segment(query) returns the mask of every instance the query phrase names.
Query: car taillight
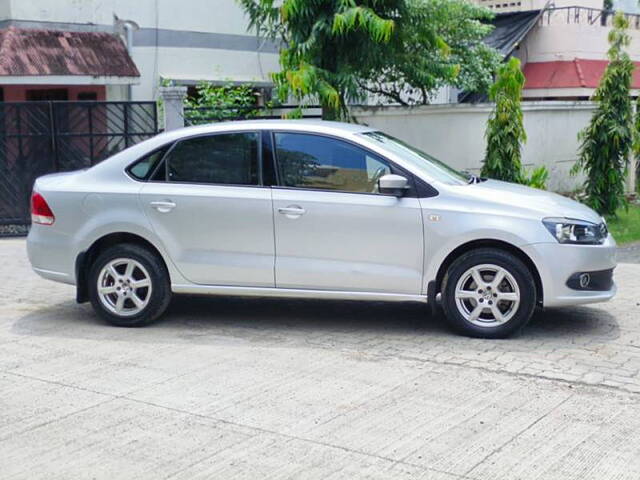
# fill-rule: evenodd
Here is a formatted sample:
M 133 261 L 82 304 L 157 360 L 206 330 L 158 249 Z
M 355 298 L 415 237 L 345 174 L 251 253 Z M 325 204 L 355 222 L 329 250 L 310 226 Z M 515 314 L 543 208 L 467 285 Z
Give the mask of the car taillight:
M 32 223 L 35 223 L 45 225 L 51 225 L 55 222 L 55 217 L 49 206 L 44 198 L 41 194 L 37 192 L 33 192 L 31 198 L 31 215 Z

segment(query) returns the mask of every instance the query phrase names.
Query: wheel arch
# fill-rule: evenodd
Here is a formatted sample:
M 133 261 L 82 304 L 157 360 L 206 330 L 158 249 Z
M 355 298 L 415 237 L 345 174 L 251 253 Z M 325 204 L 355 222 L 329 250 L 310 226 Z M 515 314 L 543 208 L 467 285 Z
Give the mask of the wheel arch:
M 165 260 L 158 248 L 148 240 L 139 235 L 127 232 L 114 232 L 102 236 L 94 241 L 88 249 L 82 252 L 77 256 L 75 264 L 76 284 L 76 301 L 79 303 L 84 303 L 88 301 L 88 295 L 87 278 L 90 266 L 102 251 L 114 245 L 125 243 L 134 244 L 144 247 L 153 253 L 160 259 L 169 275 L 169 270 Z
M 436 294 L 442 292 L 442 282 L 449 266 L 458 258 L 462 255 L 472 250 L 480 248 L 494 248 L 506 251 L 518 257 L 527 267 L 533 275 L 536 289 L 536 302 L 539 306 L 543 304 L 543 288 L 541 276 L 536 265 L 533 261 L 526 253 L 516 246 L 510 243 L 504 241 L 492 239 L 480 239 L 465 243 L 457 247 L 448 254 L 438 269 L 435 282 Z

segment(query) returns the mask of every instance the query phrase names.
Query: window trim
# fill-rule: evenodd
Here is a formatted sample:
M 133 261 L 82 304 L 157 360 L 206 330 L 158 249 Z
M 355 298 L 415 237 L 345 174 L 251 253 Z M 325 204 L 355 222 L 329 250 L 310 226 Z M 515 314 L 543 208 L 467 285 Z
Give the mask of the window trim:
M 169 145 L 164 154 L 161 160 L 158 164 L 154 170 L 151 175 L 149 175 L 146 181 L 148 183 L 166 183 L 166 178 L 164 182 L 153 181 L 153 178 L 159 170 L 164 169 L 165 171 L 165 175 L 166 177 L 165 161 L 167 154 L 174 148 L 175 142 L 169 144 Z
M 371 192 L 356 192 L 345 190 L 331 190 L 319 188 L 287 186 L 283 184 L 280 178 L 280 171 L 278 163 L 275 133 L 284 133 L 299 134 L 315 136 L 341 141 L 350 145 L 358 148 L 374 156 L 381 158 L 389 164 L 392 169 L 392 174 L 394 169 L 402 175 L 406 177 L 410 185 L 409 191 L 401 198 L 426 198 L 423 196 L 419 195 L 419 191 L 424 189 L 424 187 L 419 189 L 419 183 L 425 185 L 430 192 L 425 197 L 437 196 L 438 192 L 435 188 L 402 167 L 384 155 L 382 155 L 352 140 L 340 136 L 316 132 L 300 131 L 284 129 L 271 129 L 269 132 L 271 139 L 272 150 L 276 174 L 277 185 L 272 188 L 282 189 L 312 191 L 330 193 L 369 195 L 384 197 L 396 197 L 392 194 L 387 194 Z
M 328 193 L 333 193 L 384 196 L 394 196 L 389 194 L 366 192 L 356 192 L 344 190 L 330 190 L 318 188 L 284 186 L 281 181 L 275 145 L 275 133 L 293 133 L 323 137 L 344 142 L 361 149 L 388 162 L 390 166 L 408 179 L 411 187 L 405 198 L 426 198 L 438 196 L 439 192 L 429 183 L 418 177 L 387 157 L 355 141 L 336 135 L 298 130 L 261 128 L 263 129 L 245 129 L 194 134 L 174 140 L 153 149 L 128 165 L 125 169 L 127 176 L 136 182 L 160 184 L 199 185 L 222 187 L 273 188 L 282 189 L 314 191 Z M 241 184 L 224 184 L 200 182 L 168 182 L 168 166 L 167 157 L 179 142 L 205 136 L 211 136 L 238 133 L 254 133 L 258 135 L 258 184 L 253 185 Z M 164 154 L 152 172 L 148 174 L 146 179 L 138 179 L 128 171 L 139 162 L 161 149 L 166 149 Z M 269 162 L 274 170 L 274 183 L 265 182 L 265 166 Z M 161 181 L 152 179 L 160 168 L 165 168 L 165 179 Z M 271 158 L 264 158 L 267 154 Z
M 262 142 L 262 166 L 263 182 L 264 186 L 273 187 L 277 187 L 279 184 L 279 174 L 275 157 L 275 150 L 273 142 L 273 138 L 270 130 L 263 129 L 261 132 Z M 270 170 L 272 170 L 272 174 L 266 182 L 265 179 L 266 165 L 269 165 Z
M 184 185 L 197 185 L 223 187 L 235 187 L 264 188 L 263 175 L 263 163 L 262 159 L 263 155 L 262 134 L 261 130 L 244 129 L 238 130 L 202 133 L 180 138 L 166 144 L 146 154 L 127 167 L 127 173 L 130 168 L 154 152 L 169 145 L 164 155 L 154 170 L 144 182 L 146 183 Z M 196 138 L 235 134 L 240 134 L 243 133 L 251 133 L 256 134 L 257 154 L 258 184 L 252 184 L 213 183 L 209 182 L 186 182 L 170 181 L 168 174 L 168 164 L 167 157 L 179 143 Z M 160 181 L 151 179 L 161 167 L 165 170 L 164 180 Z

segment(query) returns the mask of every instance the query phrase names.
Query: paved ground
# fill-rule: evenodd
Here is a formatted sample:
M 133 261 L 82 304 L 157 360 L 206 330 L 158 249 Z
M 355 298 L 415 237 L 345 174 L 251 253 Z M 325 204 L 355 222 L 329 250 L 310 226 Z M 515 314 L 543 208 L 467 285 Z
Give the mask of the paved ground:
M 620 262 L 629 263 L 640 263 L 640 243 L 633 243 L 618 249 L 618 258 Z
M 640 265 L 622 264 L 617 272 L 620 294 L 612 303 L 597 306 L 540 312 L 519 337 L 502 341 L 476 340 L 452 336 L 439 319 L 427 318 L 424 306 L 301 301 L 183 298 L 175 301 L 164 323 L 138 330 L 111 328 L 98 321 L 88 306 L 73 304 L 73 288 L 41 280 L 29 271 L 22 240 L 1 240 L 0 255 L 3 277 L 0 286 L 0 478 L 75 478 L 217 478 L 353 478 L 454 480 L 459 479 L 639 479 L 640 471 Z

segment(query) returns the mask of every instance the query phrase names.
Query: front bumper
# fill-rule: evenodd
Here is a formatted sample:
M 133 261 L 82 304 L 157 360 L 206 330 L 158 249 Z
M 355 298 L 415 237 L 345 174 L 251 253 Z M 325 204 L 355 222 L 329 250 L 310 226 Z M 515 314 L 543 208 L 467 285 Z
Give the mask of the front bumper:
M 617 288 L 613 281 L 606 290 L 576 289 L 570 287 L 569 279 L 582 272 L 598 272 L 614 269 L 616 265 L 616 243 L 610 234 L 603 245 L 571 245 L 554 242 L 532 244 L 522 247 L 523 251 L 532 259 L 538 269 L 541 278 L 543 291 L 543 305 L 552 307 L 604 302 L 610 300 L 616 294 Z

